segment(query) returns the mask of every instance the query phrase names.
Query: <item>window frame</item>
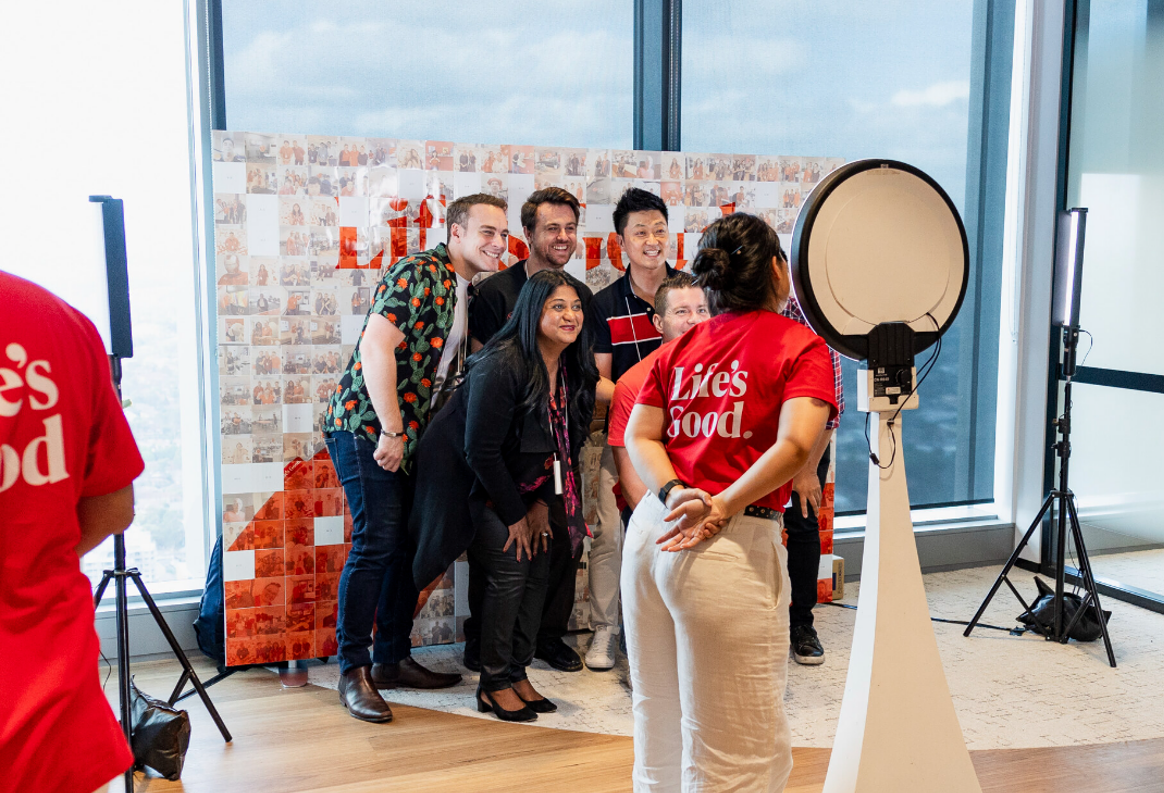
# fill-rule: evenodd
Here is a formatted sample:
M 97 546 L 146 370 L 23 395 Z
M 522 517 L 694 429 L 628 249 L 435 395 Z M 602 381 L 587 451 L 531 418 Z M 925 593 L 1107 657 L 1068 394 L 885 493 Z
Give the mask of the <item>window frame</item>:
M 984 313 L 996 307 L 983 300 L 987 276 L 1002 277 L 1000 268 L 987 269 L 983 264 L 1002 257 L 1007 168 L 1015 26 L 1015 5 L 996 0 L 973 0 L 972 69 L 967 170 L 966 222 L 971 244 L 972 280 L 966 307 L 973 311 L 975 329 L 998 320 L 997 314 Z M 681 151 L 681 78 L 682 0 L 634 0 L 633 146 L 640 150 Z M 222 0 L 185 0 L 191 12 L 191 36 L 198 38 L 192 52 L 192 100 L 197 93 L 197 115 L 191 119 L 192 166 L 197 172 L 199 216 L 196 220 L 202 265 L 207 274 L 212 266 L 203 253 L 212 243 L 213 226 L 206 220 L 213 202 L 209 183 L 211 130 L 227 130 L 226 85 L 222 22 Z M 912 510 L 918 525 L 949 517 L 951 507 L 967 507 L 967 514 L 981 515 L 993 501 L 995 514 L 1004 518 L 1012 511 L 999 503 L 997 486 L 992 499 L 968 499 Z M 982 367 L 998 361 L 998 350 L 974 350 L 973 388 L 976 394 L 969 431 L 970 438 L 978 438 L 979 402 L 995 396 L 995 388 L 979 389 L 978 374 Z M 212 462 L 220 454 L 218 433 L 209 430 L 207 479 L 212 507 L 221 494 L 220 471 Z M 837 534 L 861 531 L 863 512 L 845 513 Z M 202 382 L 207 393 L 217 393 L 217 367 L 206 365 Z M 203 316 L 206 361 L 213 361 L 213 332 Z M 1000 459 L 1012 452 L 996 443 L 990 474 L 996 479 Z M 216 427 L 220 408 L 213 403 L 204 410 L 208 429 Z M 208 544 L 221 530 L 220 510 L 213 510 L 215 517 L 207 531 Z M 976 464 L 972 451 L 970 480 L 972 495 Z M 201 296 L 205 306 L 215 297 L 207 292 Z M 995 416 L 1002 408 L 1001 399 L 995 405 Z M 214 282 L 206 273 L 203 283 Z M 970 443 L 976 449 L 981 439 Z

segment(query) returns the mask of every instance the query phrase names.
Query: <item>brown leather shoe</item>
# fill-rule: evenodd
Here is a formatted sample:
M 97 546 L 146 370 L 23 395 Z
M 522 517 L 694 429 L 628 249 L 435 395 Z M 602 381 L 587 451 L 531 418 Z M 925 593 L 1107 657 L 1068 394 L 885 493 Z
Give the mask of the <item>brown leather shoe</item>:
M 373 664 L 371 668 L 371 681 L 379 689 L 407 688 L 422 689 L 436 689 L 452 687 L 460 683 L 462 679 L 460 674 L 435 672 L 427 669 L 409 657 L 397 664 Z
M 393 720 L 393 715 L 387 703 L 382 699 L 373 683 L 369 666 L 360 666 L 349 671 L 341 676 L 338 689 L 340 701 L 354 718 L 373 723 L 385 723 Z

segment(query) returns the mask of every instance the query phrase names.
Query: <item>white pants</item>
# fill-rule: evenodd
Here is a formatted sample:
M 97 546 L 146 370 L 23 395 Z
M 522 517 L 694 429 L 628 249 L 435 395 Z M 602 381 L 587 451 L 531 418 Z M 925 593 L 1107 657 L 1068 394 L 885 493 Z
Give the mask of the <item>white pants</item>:
M 597 524 L 592 527 L 592 540 L 589 559 L 589 578 L 592 627 L 607 626 L 616 628 L 619 624 L 619 600 L 620 578 L 623 544 L 623 531 L 620 515 L 612 488 L 618 477 L 611 447 L 604 442 L 598 475 L 597 508 Z
M 702 793 L 726 791 L 782 792 L 792 769 L 790 734 L 783 703 L 787 674 L 790 590 L 780 522 L 736 515 L 720 534 L 688 551 L 662 552 L 654 541 L 663 534 L 665 509 L 656 497 L 648 493 L 635 510 L 627 533 L 622 571 L 622 587 L 633 698 L 635 757 L 633 775 L 635 793 Z

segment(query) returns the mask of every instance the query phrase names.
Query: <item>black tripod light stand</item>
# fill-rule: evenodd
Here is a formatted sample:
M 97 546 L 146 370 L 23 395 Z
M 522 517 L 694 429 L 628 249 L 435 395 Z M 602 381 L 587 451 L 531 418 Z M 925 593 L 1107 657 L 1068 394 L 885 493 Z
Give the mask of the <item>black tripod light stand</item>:
M 1100 628 L 1110 666 L 1116 668 L 1116 662 L 1080 524 L 1074 494 L 1069 487 L 1069 473 L 1072 389 L 1080 331 L 1078 323 L 1086 209 L 1075 209 L 1061 213 L 1055 278 L 1054 323 L 1062 328 L 1063 349 L 1061 374 L 1064 382 L 1063 413 L 1052 422 L 1059 437 L 1052 447 L 1059 460 L 1059 485 L 1048 493 L 1039 511 L 964 632 L 968 638 L 1004 581 L 1034 621 L 1045 639 L 1066 644 L 1071 631 L 1086 612 L 1092 608 Z M 1049 511 L 1055 524 L 1055 581 L 1053 624 L 1045 625 L 1007 577 Z M 1085 594 L 1079 608 L 1071 619 L 1064 624 L 1064 597 L 1068 530 L 1074 543 Z
M 114 536 L 114 566 L 106 570 L 94 593 L 94 609 L 99 606 L 109 584 L 113 582 L 115 589 L 118 679 L 121 726 L 127 741 L 132 744 L 132 709 L 130 685 L 130 650 L 128 612 L 128 582 L 132 581 L 156 623 L 182 667 L 183 673 L 169 701 L 171 705 L 178 700 L 187 682 L 192 683 L 226 742 L 232 742 L 232 737 L 185 653 L 147 589 L 138 568 L 127 568 L 125 542 L 121 533 Z M 108 286 L 110 355 L 112 377 L 119 399 L 121 398 L 122 360 L 133 355 L 122 201 L 106 196 L 90 196 L 90 202 L 102 204 L 106 273 Z M 125 793 L 133 793 L 133 767 L 125 772 Z

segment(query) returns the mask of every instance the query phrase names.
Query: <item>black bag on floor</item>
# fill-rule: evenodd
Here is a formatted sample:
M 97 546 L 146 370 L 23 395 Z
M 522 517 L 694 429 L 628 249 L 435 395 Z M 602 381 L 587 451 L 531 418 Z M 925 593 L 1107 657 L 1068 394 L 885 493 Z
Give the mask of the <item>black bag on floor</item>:
M 186 711 L 174 708 L 166 702 L 151 697 L 141 692 L 131 678 L 132 739 L 131 743 L 136 769 L 148 768 L 171 781 L 179 780 L 190 738 L 190 721 Z
M 219 536 L 212 551 L 208 568 L 207 577 L 200 603 L 199 614 L 193 625 L 199 648 L 206 656 L 217 662 L 221 669 L 225 663 L 225 632 L 222 536 Z
M 1051 627 L 1054 621 L 1054 590 L 1036 575 L 1035 581 L 1039 596 L 1031 610 L 1018 616 L 1017 620 L 1028 626 L 1032 631 L 1042 634 L 1039 623 Z M 1093 604 L 1087 608 L 1069 632 L 1069 638 L 1082 642 L 1093 642 L 1102 635 L 1100 625 L 1096 617 L 1097 610 Z M 1062 623 L 1068 626 L 1082 607 L 1082 597 L 1073 593 L 1064 593 Z M 1105 626 L 1111 617 L 1111 611 L 1102 611 Z

